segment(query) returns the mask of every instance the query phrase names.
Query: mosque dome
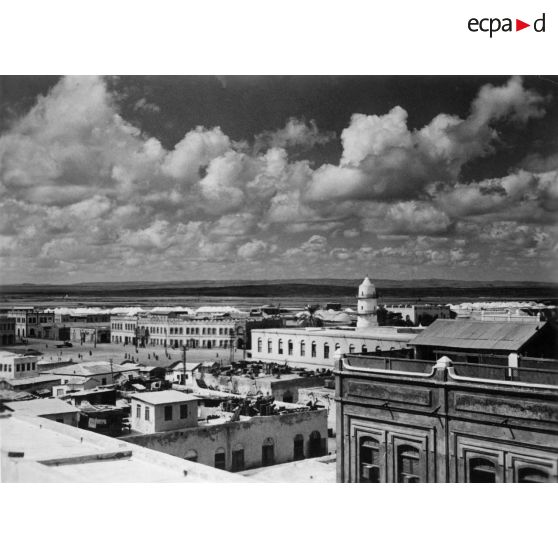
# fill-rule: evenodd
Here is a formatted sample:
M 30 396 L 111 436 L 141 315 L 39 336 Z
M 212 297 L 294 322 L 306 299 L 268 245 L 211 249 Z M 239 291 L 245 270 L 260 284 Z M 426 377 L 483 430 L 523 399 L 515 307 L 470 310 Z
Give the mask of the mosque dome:
M 370 280 L 368 276 L 366 276 L 362 283 L 359 285 L 358 292 L 358 298 L 377 298 L 376 290 L 374 284 Z

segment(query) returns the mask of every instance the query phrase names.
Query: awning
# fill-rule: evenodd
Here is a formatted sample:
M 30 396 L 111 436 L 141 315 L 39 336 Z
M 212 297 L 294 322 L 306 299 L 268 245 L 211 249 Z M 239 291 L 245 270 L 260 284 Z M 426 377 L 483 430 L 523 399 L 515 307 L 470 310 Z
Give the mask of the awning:
M 141 391 L 142 391 L 146 390 L 146 387 L 140 384 L 132 384 L 132 385 L 136 390 Z

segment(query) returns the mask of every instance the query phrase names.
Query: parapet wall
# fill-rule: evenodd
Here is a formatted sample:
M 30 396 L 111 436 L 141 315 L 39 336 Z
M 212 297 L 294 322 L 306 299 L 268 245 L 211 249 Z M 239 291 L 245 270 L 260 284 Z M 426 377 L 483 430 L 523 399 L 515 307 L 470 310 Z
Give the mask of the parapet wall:
M 311 455 L 311 434 L 317 432 L 322 442 L 320 456 L 327 452 L 327 410 L 320 409 L 268 416 L 259 416 L 244 420 L 223 423 L 148 435 L 131 435 L 123 438 L 127 441 L 151 449 L 179 457 L 185 458 L 195 452 L 199 463 L 214 466 L 216 453 L 223 449 L 226 457 L 225 468 L 232 471 L 232 452 L 244 449 L 244 469 L 262 467 L 262 446 L 271 440 L 273 444 L 274 462 L 276 464 L 288 462 L 294 460 L 294 437 L 301 434 L 304 440 L 304 457 Z

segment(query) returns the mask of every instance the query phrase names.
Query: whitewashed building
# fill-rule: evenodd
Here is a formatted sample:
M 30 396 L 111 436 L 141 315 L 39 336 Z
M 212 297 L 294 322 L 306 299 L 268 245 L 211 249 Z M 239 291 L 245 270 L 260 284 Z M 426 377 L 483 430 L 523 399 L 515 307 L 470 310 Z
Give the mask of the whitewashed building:
M 258 329 L 252 330 L 252 345 L 251 360 L 256 361 L 270 362 L 308 369 L 333 368 L 334 362 L 333 355 L 338 349 L 343 353 L 369 353 L 409 348 L 408 345 L 422 329 L 405 327 L 377 326 L 378 297 L 374 286 L 367 276 L 358 289 L 358 314 L 357 327 L 343 327 L 331 328 L 321 327 Z
M 38 375 L 37 366 L 37 356 L 30 355 L 26 356 L 8 351 L 0 351 L 0 378 L 11 379 L 18 379 L 32 377 Z

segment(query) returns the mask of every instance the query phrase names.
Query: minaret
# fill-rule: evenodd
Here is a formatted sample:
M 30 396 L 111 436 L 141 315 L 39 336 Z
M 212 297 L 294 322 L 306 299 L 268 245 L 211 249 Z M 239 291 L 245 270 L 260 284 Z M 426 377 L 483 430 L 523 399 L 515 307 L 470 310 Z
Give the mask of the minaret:
M 373 327 L 377 327 L 378 323 L 376 314 L 377 310 L 377 295 L 375 287 L 371 282 L 367 275 L 358 289 L 358 309 L 357 316 L 358 316 L 356 328 L 361 329 Z

